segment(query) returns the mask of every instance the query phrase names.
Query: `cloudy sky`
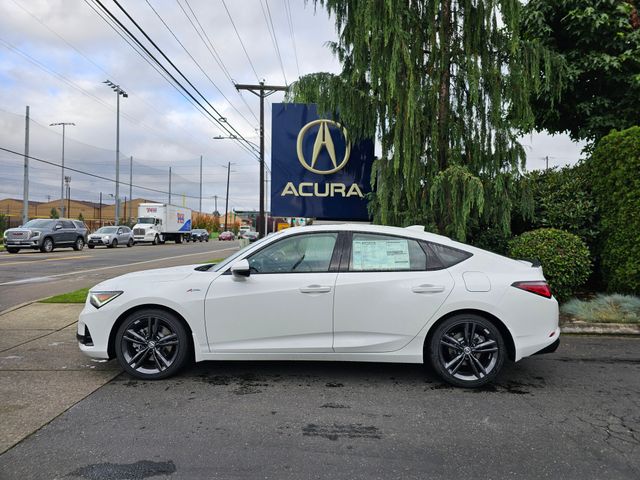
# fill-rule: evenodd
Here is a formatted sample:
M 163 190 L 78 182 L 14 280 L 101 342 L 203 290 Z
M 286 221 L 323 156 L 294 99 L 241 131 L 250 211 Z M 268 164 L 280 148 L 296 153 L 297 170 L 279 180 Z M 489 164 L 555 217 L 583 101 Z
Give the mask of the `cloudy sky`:
M 61 127 L 49 127 L 51 123 L 72 122 L 77 125 L 67 127 L 65 165 L 111 178 L 115 177 L 116 94 L 101 82 L 107 79 L 119 84 L 130 95 L 121 101 L 121 181 L 129 181 L 129 157 L 133 156 L 133 184 L 166 192 L 169 184 L 168 168 L 172 167 L 173 204 L 184 202 L 192 208 L 198 208 L 199 157 L 203 155 L 203 210 L 212 212 L 217 194 L 219 211 L 224 209 L 227 162 L 232 162 L 230 208 L 255 209 L 258 205 L 258 164 L 256 158 L 231 139 L 217 140 L 212 137 L 230 135 L 192 105 L 151 66 L 95 11 L 100 9 L 92 0 L 0 0 L 0 147 L 22 152 L 24 148 L 24 106 L 30 105 L 30 155 L 58 163 L 61 155 Z M 325 12 L 301 0 L 119 0 L 123 7 L 206 98 L 228 125 L 252 142 L 258 143 L 259 99 L 248 92 L 238 94 L 232 82 L 280 84 L 293 82 L 299 75 L 319 71 L 339 71 L 339 65 L 324 44 L 336 38 L 334 23 Z M 529 169 L 545 167 L 543 157 L 549 155 L 549 166 L 574 163 L 579 158 L 581 146 L 572 143 L 567 137 L 537 134 L 524 137 Z M 60 168 L 31 161 L 31 199 L 41 201 L 60 197 Z M 22 197 L 22 158 L 0 150 L 0 197 Z M 66 172 L 71 178 L 72 198 L 97 201 L 101 191 L 107 201 L 115 184 L 74 172 Z M 134 187 L 133 196 L 167 201 L 167 195 Z M 111 0 L 100 0 L 130 28 L 136 29 Z M 270 132 L 270 104 L 266 105 L 266 132 Z M 278 92 L 269 98 L 272 103 L 283 100 Z M 270 138 L 267 134 L 267 162 L 269 166 Z M 121 196 L 128 195 L 128 187 L 122 187 Z

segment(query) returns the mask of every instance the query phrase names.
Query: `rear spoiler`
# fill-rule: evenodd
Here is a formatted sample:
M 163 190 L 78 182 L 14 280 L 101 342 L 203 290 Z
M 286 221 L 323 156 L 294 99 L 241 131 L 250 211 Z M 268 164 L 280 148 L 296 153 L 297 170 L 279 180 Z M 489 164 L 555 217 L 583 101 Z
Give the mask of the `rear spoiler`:
M 518 259 L 516 260 L 522 263 L 529 263 L 532 268 L 538 268 L 542 266 L 539 259 L 535 258 L 533 259 Z

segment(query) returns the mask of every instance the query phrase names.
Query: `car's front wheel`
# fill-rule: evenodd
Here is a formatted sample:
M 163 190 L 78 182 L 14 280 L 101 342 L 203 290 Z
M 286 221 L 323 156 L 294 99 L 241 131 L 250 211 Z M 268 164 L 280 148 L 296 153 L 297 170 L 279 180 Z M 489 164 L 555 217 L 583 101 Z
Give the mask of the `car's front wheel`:
M 130 238 L 127 244 L 127 247 L 132 247 L 134 244 L 134 240 Z
M 492 381 L 497 375 L 503 366 L 507 353 L 505 342 L 500 332 L 493 323 L 483 317 L 473 314 L 464 314 L 451 317 L 447 319 L 437 327 L 432 336 L 429 346 L 429 355 L 432 366 L 442 379 L 455 386 L 471 388 L 482 386 Z
M 6 249 L 8 253 L 14 254 L 19 252 L 19 250 L 20 249 L 16 248 L 7 247 Z
M 165 378 L 175 374 L 185 365 L 189 357 L 189 338 L 182 322 L 174 315 L 163 310 L 153 309 L 146 309 L 134 313 L 125 320 L 118 330 L 115 340 L 115 348 L 117 360 L 126 372 L 136 377 L 147 380 L 152 380 Z
M 73 247 L 74 250 L 79 251 L 83 250 L 85 243 L 83 238 L 82 237 L 78 237 Z
M 44 253 L 48 253 L 52 252 L 54 248 L 54 244 L 52 239 L 50 238 L 45 238 L 40 248 L 40 251 Z

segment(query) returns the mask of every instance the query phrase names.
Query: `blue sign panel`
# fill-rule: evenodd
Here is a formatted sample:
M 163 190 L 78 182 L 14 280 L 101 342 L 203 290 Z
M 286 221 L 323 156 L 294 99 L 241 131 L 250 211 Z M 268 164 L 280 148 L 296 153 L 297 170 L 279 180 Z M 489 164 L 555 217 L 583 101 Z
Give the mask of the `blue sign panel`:
M 370 178 L 374 152 L 373 141 L 367 140 L 356 143 L 351 142 L 348 131 L 337 121 L 319 118 L 315 105 L 273 103 L 272 116 L 272 155 L 271 214 L 278 216 L 341 220 L 369 220 L 366 204 L 365 195 L 370 192 Z

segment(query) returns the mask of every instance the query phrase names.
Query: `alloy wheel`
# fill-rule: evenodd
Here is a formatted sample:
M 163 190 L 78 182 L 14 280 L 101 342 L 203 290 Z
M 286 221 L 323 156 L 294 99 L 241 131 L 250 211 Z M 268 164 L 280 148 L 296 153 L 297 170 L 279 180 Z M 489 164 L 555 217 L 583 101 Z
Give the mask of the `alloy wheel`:
M 156 316 L 149 315 L 138 317 L 128 324 L 121 337 L 120 344 L 120 350 L 122 354 L 122 359 L 130 369 L 143 376 L 152 377 L 169 370 L 179 359 L 181 348 L 179 334 L 172 323 L 166 319 Z
M 491 373 L 497 363 L 498 351 L 498 344 L 489 330 L 472 321 L 467 321 L 456 324 L 445 332 L 440 339 L 440 355 L 444 368 L 454 377 L 465 381 L 481 379 Z

